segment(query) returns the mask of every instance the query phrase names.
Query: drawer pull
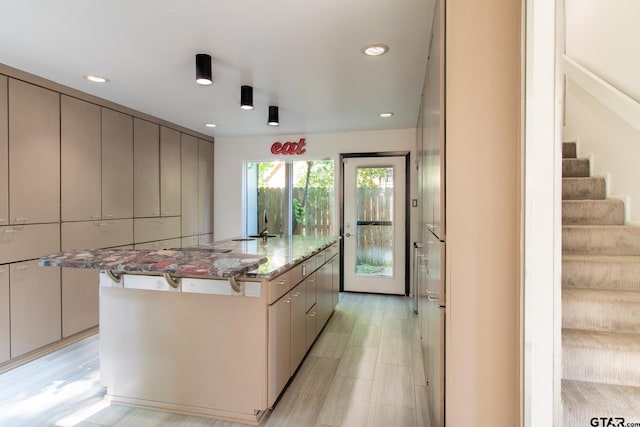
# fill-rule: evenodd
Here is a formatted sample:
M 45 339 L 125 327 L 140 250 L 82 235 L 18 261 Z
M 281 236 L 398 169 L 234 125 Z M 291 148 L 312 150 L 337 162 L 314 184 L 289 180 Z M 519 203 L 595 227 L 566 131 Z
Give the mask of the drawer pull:
M 110 280 L 117 284 L 121 283 L 123 273 L 114 273 L 114 272 L 110 270 L 106 270 L 106 274 Z
M 291 298 L 288 298 L 283 302 L 287 303 L 291 303 L 292 299 L 291 301 Z
M 8 229 L 3 231 L 5 233 L 15 233 L 19 231 L 16 229 Z
M 106 222 L 99 222 L 97 225 L 100 227 L 107 227 L 109 224 Z
M 309 315 L 309 317 L 315 317 L 316 313 L 314 312 L 310 312 Z
M 279 285 L 286 285 L 287 281 L 286 283 L 286 280 L 281 280 L 277 282 Z
M 17 271 L 23 271 L 29 268 L 29 266 L 16 266 L 14 270 Z
M 293 295 L 291 296 L 295 297 L 299 297 L 301 295 L 297 292 L 295 292 L 291 294 Z
M 29 220 L 29 217 L 16 217 L 15 220 L 17 222 L 23 222 Z
M 157 219 L 156 222 L 161 224 L 165 222 L 164 221 L 163 219 Z
M 179 279 L 177 279 L 170 274 L 172 273 L 166 272 L 163 275 L 165 280 L 172 288 L 177 289 L 178 287 L 178 283 Z
M 101 215 L 92 215 L 91 218 L 94 219 L 101 219 Z
M 0 269 L 0 273 L 4 273 L 8 271 L 5 269 Z
M 171 214 L 168 212 L 162 212 L 162 216 L 168 216 Z
M 112 218 L 116 215 L 112 214 L 105 214 L 104 217 L 107 218 Z

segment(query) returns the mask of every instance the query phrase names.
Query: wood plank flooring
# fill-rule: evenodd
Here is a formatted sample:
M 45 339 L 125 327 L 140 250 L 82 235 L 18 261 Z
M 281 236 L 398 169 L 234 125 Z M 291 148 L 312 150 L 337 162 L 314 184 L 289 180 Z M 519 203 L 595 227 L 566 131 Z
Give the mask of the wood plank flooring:
M 402 297 L 346 293 L 340 295 L 340 301 L 333 315 L 279 401 L 263 422 L 263 427 L 324 427 L 328 426 L 371 427 L 429 427 L 426 385 L 424 379 L 417 316 L 412 312 L 410 299 Z M 98 336 L 93 336 L 15 369 L 0 375 L 0 426 L 15 427 L 75 426 L 82 427 L 241 427 L 241 424 L 110 404 L 104 399 L 105 388 L 100 385 L 99 376 Z

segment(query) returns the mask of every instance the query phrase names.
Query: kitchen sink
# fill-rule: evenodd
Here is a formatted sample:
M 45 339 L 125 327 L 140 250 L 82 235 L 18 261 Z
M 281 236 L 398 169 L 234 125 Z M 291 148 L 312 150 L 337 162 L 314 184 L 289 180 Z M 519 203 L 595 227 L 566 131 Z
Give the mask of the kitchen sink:
M 261 235 L 250 235 L 247 237 L 254 238 L 261 238 L 265 236 Z M 268 238 L 279 237 L 278 235 L 274 234 L 268 234 L 266 237 Z
M 235 238 L 230 240 L 234 241 L 254 241 L 257 239 L 253 238 Z

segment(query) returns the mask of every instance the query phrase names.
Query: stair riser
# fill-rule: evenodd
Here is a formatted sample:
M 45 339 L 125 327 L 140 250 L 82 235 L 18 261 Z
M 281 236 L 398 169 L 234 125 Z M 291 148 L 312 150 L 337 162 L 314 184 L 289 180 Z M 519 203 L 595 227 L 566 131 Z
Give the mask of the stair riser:
M 578 201 L 563 201 L 562 208 L 562 225 L 624 225 L 624 202 L 617 200 L 606 200 L 602 201 L 586 200 Z
M 563 226 L 562 237 L 562 246 L 563 254 L 606 255 L 640 255 L 640 227 L 621 227 L 617 228 L 597 227 L 591 227 L 587 228 L 568 226 Z
M 573 295 L 567 295 L 563 292 L 562 305 L 562 324 L 563 328 L 610 332 L 627 333 L 640 333 L 640 306 L 637 302 L 615 301 L 604 301 L 595 299 L 584 299 L 579 296 Z
M 640 291 L 640 263 L 604 262 L 594 262 L 569 260 L 563 259 L 562 264 L 562 286 L 569 288 L 573 287 L 577 288 L 600 289 Z
M 592 177 L 590 178 L 563 178 L 562 183 L 562 200 L 582 200 L 586 199 L 595 200 L 605 200 L 606 191 L 605 180 L 601 177 Z
M 573 142 L 562 143 L 562 150 L 563 158 L 576 158 L 577 156 L 577 149 L 576 144 L 577 143 Z
M 563 343 L 562 350 L 562 365 L 563 379 L 604 383 L 640 387 L 640 356 L 637 352 L 587 346 L 570 346 Z
M 563 159 L 562 166 L 562 177 L 589 177 L 590 173 L 589 160 L 587 159 Z

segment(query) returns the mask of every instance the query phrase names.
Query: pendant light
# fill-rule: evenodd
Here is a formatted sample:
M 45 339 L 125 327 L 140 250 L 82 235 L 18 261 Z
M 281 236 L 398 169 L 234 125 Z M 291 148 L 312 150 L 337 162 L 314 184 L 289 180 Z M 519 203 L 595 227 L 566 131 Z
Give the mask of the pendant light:
M 196 54 L 196 83 L 203 85 L 212 85 L 212 65 L 211 56 L 207 54 Z
M 269 106 L 268 121 L 268 125 L 271 126 L 278 126 L 279 124 L 279 114 L 278 107 L 276 106 Z
M 253 90 L 252 86 L 242 85 L 241 88 L 241 99 L 240 103 L 241 105 L 241 109 L 248 110 L 253 110 Z

